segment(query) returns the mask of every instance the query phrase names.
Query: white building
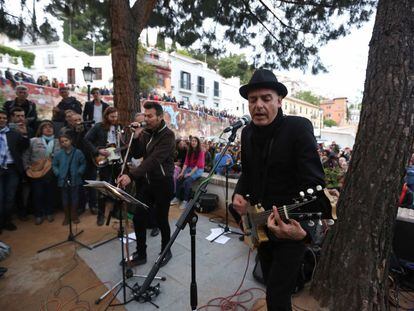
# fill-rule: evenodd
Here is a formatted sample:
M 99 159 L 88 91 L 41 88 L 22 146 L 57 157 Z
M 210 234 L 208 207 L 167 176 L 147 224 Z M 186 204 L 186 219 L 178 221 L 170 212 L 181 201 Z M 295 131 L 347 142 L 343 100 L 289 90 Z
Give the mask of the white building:
M 77 85 L 81 87 L 87 85 L 83 78 L 82 69 L 88 64 L 95 69 L 96 74 L 92 86 L 101 87 L 112 85 L 112 63 L 110 55 L 100 56 L 90 56 L 83 52 L 77 50 L 63 41 L 58 41 L 48 44 L 38 44 L 29 45 L 25 44 L 19 46 L 20 49 L 34 53 L 36 56 L 34 64 L 31 69 L 35 77 L 42 75 L 47 76 L 51 82 L 54 77 L 60 82 Z
M 238 78 L 225 79 L 213 70 L 208 68 L 206 63 L 180 54 L 175 52 L 169 54 L 171 65 L 171 84 L 172 94 L 178 102 L 182 101 L 187 104 L 189 103 L 216 109 L 221 110 L 225 110 L 232 114 L 243 115 L 242 100 L 237 90 L 240 86 L 240 82 Z

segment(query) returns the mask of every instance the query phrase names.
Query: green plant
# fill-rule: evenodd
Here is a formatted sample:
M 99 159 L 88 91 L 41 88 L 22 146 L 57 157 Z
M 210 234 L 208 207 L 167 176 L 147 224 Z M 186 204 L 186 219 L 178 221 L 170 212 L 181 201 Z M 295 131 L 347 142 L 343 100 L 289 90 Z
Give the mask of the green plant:
M 339 168 L 324 168 L 325 176 L 326 187 L 329 189 L 335 188 L 339 188 L 340 184 L 340 179 L 342 176 L 342 174 Z
M 324 125 L 328 127 L 336 126 L 337 125 L 336 121 L 335 121 L 331 119 L 325 119 L 324 121 Z
M 12 49 L 12 48 L 2 45 L 0 45 L 0 54 L 5 54 L 9 55 L 13 57 L 19 57 L 23 60 L 23 65 L 27 68 L 29 68 L 34 64 L 35 56 L 33 53 L 25 51 Z

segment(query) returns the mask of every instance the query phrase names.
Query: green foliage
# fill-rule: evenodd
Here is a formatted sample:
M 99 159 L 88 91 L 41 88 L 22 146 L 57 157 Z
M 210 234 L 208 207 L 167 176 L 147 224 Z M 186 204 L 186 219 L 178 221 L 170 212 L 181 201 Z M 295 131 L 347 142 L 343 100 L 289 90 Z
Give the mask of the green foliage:
M 165 37 L 171 38 L 182 46 L 190 46 L 196 42 L 206 54 L 218 56 L 224 52 L 229 45 L 222 42 L 229 42 L 241 48 L 249 47 L 255 52 L 254 61 L 257 67 L 310 69 L 314 73 L 326 70 L 318 56 L 319 48 L 324 44 L 347 34 L 351 27 L 360 25 L 369 19 L 377 0 L 347 0 L 335 1 L 331 0 L 313 1 L 271 0 L 267 1 L 259 0 L 252 1 L 236 0 L 218 1 L 214 0 L 192 1 L 182 1 L 159 0 L 152 14 L 148 27 L 158 27 Z M 224 31 L 216 31 L 219 26 Z
M 235 77 L 235 76 L 239 77 L 242 84 L 244 84 L 248 82 L 252 75 L 254 70 L 248 63 L 245 58 L 245 54 L 236 55 L 232 55 L 220 59 L 218 65 L 219 71 L 222 76 L 226 78 Z
M 106 55 L 110 46 L 110 30 L 108 26 L 109 21 L 108 19 L 109 13 L 107 1 L 80 1 L 52 0 L 50 4 L 46 7 L 47 12 L 56 16 L 63 21 L 63 38 L 65 42 L 71 45 L 75 48 L 92 56 L 95 42 L 95 55 Z
M 321 96 L 313 94 L 311 91 L 300 91 L 294 95 L 294 97 L 310 103 L 318 106 L 320 105 L 320 101 L 324 98 Z
M 12 12 L 8 11 L 10 7 L 5 0 L 0 0 L 0 33 L 6 34 L 10 39 L 21 39 L 26 34 L 31 38 L 32 42 L 36 42 L 40 38 L 44 40 L 48 43 L 59 39 L 55 29 L 50 26 L 50 25 L 46 16 L 43 23 L 39 26 L 37 25 L 36 10 L 36 5 L 38 1 L 33 1 L 31 10 L 27 7 L 26 0 L 20 0 L 21 8 L 19 13 Z
M 329 189 L 335 188 L 339 188 L 340 186 L 340 180 L 342 176 L 342 172 L 341 172 L 340 168 L 324 168 L 325 176 L 326 187 Z
M 250 48 L 254 53 L 254 64 L 258 67 L 264 67 L 284 69 L 293 68 L 310 69 L 314 74 L 325 69 L 318 55 L 319 48 L 326 43 L 347 34 L 352 26 L 358 27 L 370 17 L 377 0 L 343 0 L 339 1 L 327 0 L 320 1 L 262 0 L 249 1 L 231 0 L 224 1 L 208 0 L 198 1 L 176 0 L 161 0 L 156 3 L 148 26 L 157 27 L 164 38 L 170 38 L 182 46 L 189 47 L 196 43 L 204 55 L 217 57 L 225 52 L 229 45 L 222 42 L 229 42 L 241 48 Z M 66 22 L 65 40 L 81 50 L 90 53 L 92 49 L 92 33 L 97 37 L 96 54 L 105 53 L 110 43 L 108 0 L 52 0 L 48 7 L 48 12 Z M 15 23 L 16 28 L 8 30 L 21 36 L 25 30 Z M 6 18 L 0 11 L 0 29 L 3 29 L 1 17 Z M 224 31 L 216 31 L 218 26 Z M 142 6 L 148 5 L 144 0 Z M 3 0 L 0 1 L 2 7 Z
M 165 41 L 165 37 L 160 33 L 157 34 L 157 39 L 156 46 L 157 48 L 163 51 L 166 51 Z
M 145 62 L 144 61 L 144 57 L 146 53 L 146 49 L 140 44 L 138 45 L 137 60 L 137 66 L 138 88 L 139 92 L 147 92 L 152 90 L 157 84 L 157 80 L 155 74 L 155 67 Z
M 328 127 L 337 126 L 337 124 L 334 120 L 330 119 L 325 119 L 324 122 L 324 126 Z
M 35 56 L 33 53 L 25 51 L 12 49 L 12 48 L 2 45 L 0 45 L 0 54 L 5 54 L 9 55 L 13 57 L 19 57 L 22 59 L 23 65 L 27 68 L 29 68 L 34 64 Z

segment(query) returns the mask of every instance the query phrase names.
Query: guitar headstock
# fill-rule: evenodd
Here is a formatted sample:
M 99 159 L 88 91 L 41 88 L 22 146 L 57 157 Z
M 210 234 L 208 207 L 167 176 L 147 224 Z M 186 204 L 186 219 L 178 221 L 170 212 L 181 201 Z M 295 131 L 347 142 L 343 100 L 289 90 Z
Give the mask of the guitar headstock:
M 318 185 L 313 188 L 309 188 L 305 191 L 300 191 L 299 196 L 293 199 L 294 204 L 288 206 L 288 210 L 285 214 L 287 218 L 292 218 L 298 221 L 308 221 L 308 226 L 312 227 L 316 225 L 315 221 L 320 225 L 322 225 L 322 219 L 327 218 L 325 213 L 321 210 L 317 210 L 313 207 L 308 206 L 308 204 L 317 200 L 321 197 L 325 196 L 324 188 L 320 185 Z

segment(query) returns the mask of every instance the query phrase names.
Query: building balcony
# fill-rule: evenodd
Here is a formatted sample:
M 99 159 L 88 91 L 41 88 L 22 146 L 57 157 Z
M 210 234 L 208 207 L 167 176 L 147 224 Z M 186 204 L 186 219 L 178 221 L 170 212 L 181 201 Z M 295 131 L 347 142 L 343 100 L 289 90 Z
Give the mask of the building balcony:
M 170 61 L 168 61 L 152 58 L 148 56 L 145 56 L 144 59 L 145 62 L 154 66 L 166 69 L 171 69 L 170 66 Z

